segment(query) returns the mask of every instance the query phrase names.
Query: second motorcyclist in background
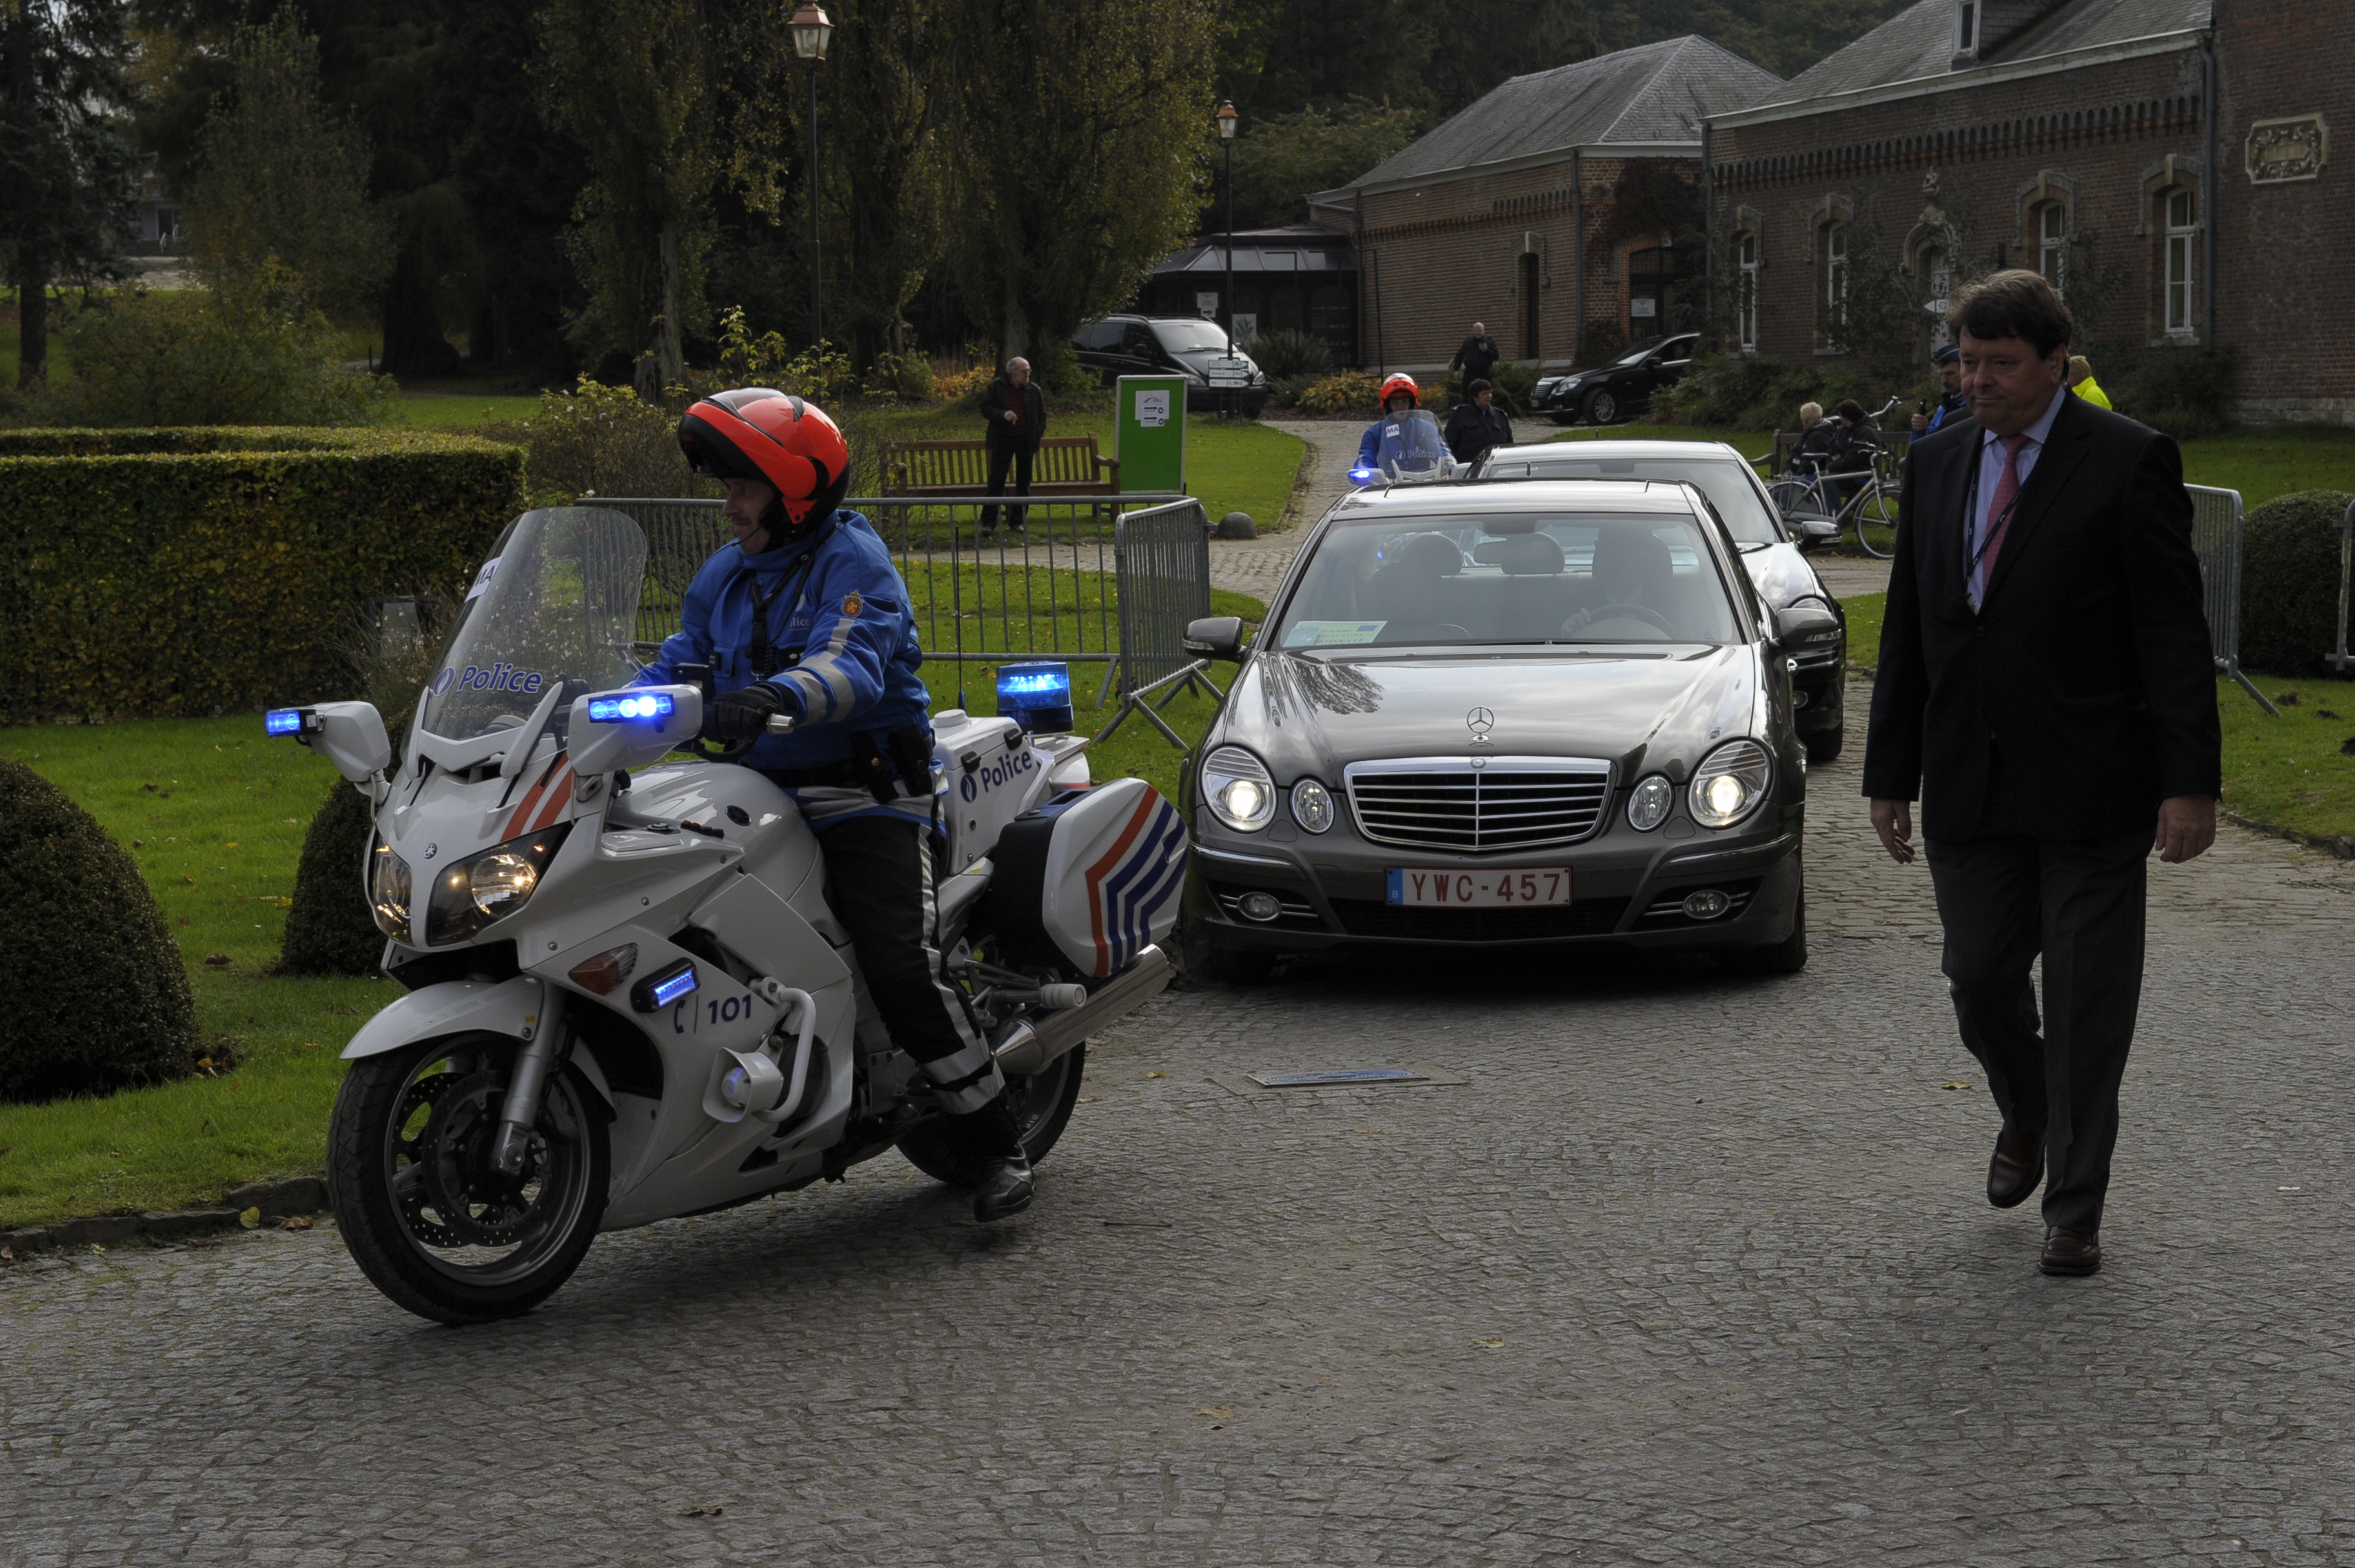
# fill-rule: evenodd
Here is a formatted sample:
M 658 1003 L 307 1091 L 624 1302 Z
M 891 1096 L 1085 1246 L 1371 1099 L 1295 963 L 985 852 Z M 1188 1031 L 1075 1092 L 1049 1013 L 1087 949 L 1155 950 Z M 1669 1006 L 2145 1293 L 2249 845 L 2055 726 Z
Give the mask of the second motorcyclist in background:
M 992 1221 L 1029 1205 L 1033 1180 L 999 1070 L 956 989 L 944 978 L 937 948 L 932 853 L 932 730 L 910 595 L 883 543 L 862 515 L 839 507 L 849 484 L 849 452 L 838 428 L 821 410 L 799 397 L 757 388 L 724 392 L 694 403 L 682 418 L 677 437 L 692 468 L 725 482 L 723 514 L 734 536 L 698 570 L 684 598 L 682 624 L 640 676 L 641 685 L 671 683 L 680 665 L 707 665 L 715 694 L 705 723 L 717 739 L 753 742 L 742 759 L 791 795 L 823 847 L 830 907 L 850 936 L 870 997 L 895 1044 L 917 1060 L 947 1112 L 963 1119 L 989 1163 L 975 1196 L 975 1218 Z M 768 734 L 767 720 L 782 713 L 795 721 L 790 734 Z

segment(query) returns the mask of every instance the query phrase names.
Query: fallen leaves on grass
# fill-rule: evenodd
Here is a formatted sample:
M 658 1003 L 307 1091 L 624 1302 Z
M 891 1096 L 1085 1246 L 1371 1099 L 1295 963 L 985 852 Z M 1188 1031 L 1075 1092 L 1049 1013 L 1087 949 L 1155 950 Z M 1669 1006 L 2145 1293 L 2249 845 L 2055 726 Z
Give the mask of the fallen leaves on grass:
M 304 1041 L 298 1047 L 299 1051 L 307 1052 L 319 1049 L 319 1041 Z
M 208 966 L 228 966 L 232 961 L 230 955 L 225 953 L 217 952 L 206 955 L 203 962 Z

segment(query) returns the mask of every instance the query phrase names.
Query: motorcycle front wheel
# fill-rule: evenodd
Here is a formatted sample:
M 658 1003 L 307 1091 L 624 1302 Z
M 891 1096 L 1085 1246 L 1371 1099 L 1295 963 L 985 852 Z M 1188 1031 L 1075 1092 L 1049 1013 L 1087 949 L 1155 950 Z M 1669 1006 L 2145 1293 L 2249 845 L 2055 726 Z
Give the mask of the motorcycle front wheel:
M 1085 1046 L 1082 1042 L 1031 1077 L 1007 1077 L 1005 1092 L 1014 1108 L 1027 1157 L 1035 1165 L 1054 1147 L 1071 1117 L 1083 1075 Z M 979 1184 L 993 1150 L 976 1147 L 956 1117 L 942 1117 L 920 1125 L 898 1140 L 900 1152 L 919 1169 L 943 1182 L 967 1189 Z
M 421 1317 L 453 1326 L 486 1322 L 527 1313 L 558 1290 L 572 1274 L 596 1234 L 611 1179 L 608 1128 L 596 1097 L 570 1066 L 549 1075 L 521 1171 L 512 1178 L 497 1171 L 490 1158 L 517 1048 L 506 1036 L 473 1034 L 429 1042 L 354 1062 L 340 1089 L 331 1121 L 328 1164 L 329 1194 L 347 1248 L 366 1276 L 392 1302 Z

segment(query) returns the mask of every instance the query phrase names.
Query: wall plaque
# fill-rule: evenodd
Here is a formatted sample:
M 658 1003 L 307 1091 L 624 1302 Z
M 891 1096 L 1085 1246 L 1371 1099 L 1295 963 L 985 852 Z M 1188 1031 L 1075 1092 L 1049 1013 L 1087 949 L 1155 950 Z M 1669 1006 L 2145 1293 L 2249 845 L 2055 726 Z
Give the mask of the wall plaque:
M 2320 113 L 2295 117 L 2258 121 L 2251 124 L 2246 149 L 2246 168 L 2253 184 L 2264 185 L 2317 180 L 2327 159 L 2328 132 Z

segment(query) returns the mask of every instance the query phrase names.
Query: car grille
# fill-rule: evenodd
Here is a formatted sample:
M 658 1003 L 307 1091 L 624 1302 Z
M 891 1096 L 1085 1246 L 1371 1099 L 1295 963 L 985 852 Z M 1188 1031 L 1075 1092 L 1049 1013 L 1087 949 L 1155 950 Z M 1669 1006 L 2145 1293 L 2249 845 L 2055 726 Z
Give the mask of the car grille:
M 1332 909 L 1350 935 L 1444 942 L 1512 942 L 1606 934 L 1615 930 L 1629 901 L 1624 898 L 1582 900 L 1565 906 L 1545 906 L 1519 909 L 1452 909 L 1391 905 L 1382 901 L 1335 899 Z
M 1580 841 L 1597 831 L 1611 795 L 1611 763 L 1592 758 L 1493 757 L 1412 758 L 1355 763 L 1345 769 L 1346 784 L 1359 833 L 1370 842 L 1455 853 L 1518 851 Z

